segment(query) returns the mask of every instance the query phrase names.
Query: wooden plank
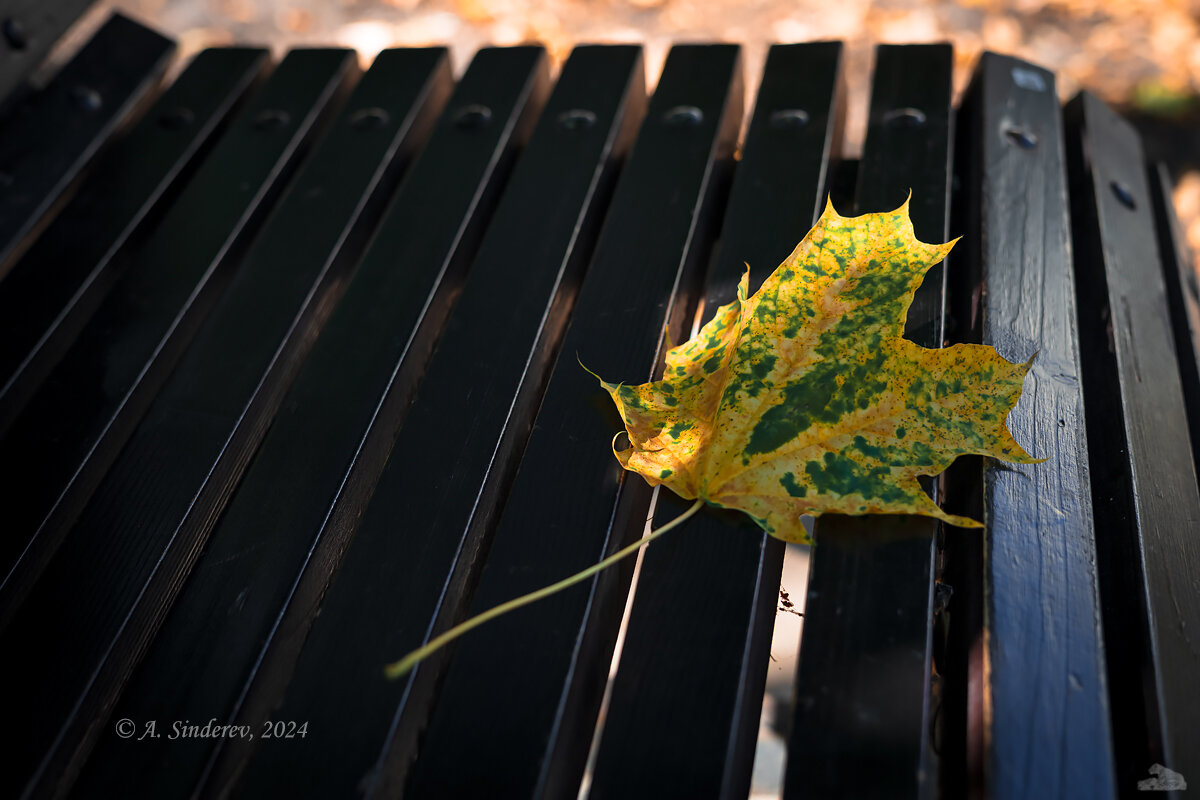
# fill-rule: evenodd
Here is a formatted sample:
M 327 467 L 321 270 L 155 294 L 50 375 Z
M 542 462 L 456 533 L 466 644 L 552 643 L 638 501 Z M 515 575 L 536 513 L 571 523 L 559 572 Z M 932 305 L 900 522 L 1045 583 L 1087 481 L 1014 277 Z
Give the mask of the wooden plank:
M 159 219 L 170 198 L 165 196 L 170 187 L 180 187 L 198 160 L 197 156 L 256 81 L 265 76 L 268 60 L 265 50 L 232 48 L 204 50 L 131 131 L 106 152 L 75 196 L 0 283 L 0 404 L 10 408 L 21 408 L 75 338 L 130 260 L 118 255 L 136 229 L 148 230 L 152 208 Z
M 0 546 L 0 566 L 6 603 L 0 605 L 0 626 L 6 623 L 21 598 L 8 592 L 26 548 L 47 519 L 61 529 L 78 514 L 226 283 L 270 204 L 277 195 L 331 99 L 344 90 L 355 66 L 345 50 L 297 51 L 285 61 L 247 108 L 243 110 L 85 327 L 77 339 L 0 441 L 0 470 L 15 476 L 0 488 L 0 496 L 9 510 L 7 535 Z M 28 575 L 12 585 L 28 586 Z
M 43 61 L 54 45 L 95 0 L 8 0 L 0 16 L 0 121 L 27 92 L 27 79 Z
M 0 444 L 5 473 L 16 477 L 4 483 L 6 505 L 24 512 L 20 522 L 39 522 L 23 499 L 54 500 L 53 489 L 69 488 L 57 502 L 82 502 L 106 470 L 226 281 L 236 240 L 258 226 L 249 221 L 279 179 L 331 99 L 344 87 L 356 66 L 352 52 L 343 50 L 310 50 L 291 54 L 219 145 L 147 245 L 29 407 L 29 411 Z M 89 682 L 91 662 L 80 654 L 107 645 L 98 616 L 120 613 L 115 606 L 95 602 L 77 603 L 74 584 L 42 583 L 22 606 L 6 597 L 0 650 L 30 653 L 30 658 L 5 662 L 3 676 L 26 688 L 11 704 L 14 713 L 31 720 L 13 757 L 17 767 L 4 772 L 3 787 L 11 793 L 40 781 L 61 723 L 71 714 L 73 703 Z M 6 533 L 6 555 L 14 555 L 12 545 L 27 543 L 29 529 L 12 526 Z M 111 574 L 107 591 L 119 591 L 125 576 Z M 285 120 L 287 124 L 265 127 L 262 119 Z M 47 641 L 47 624 L 62 634 Z M 29 586 L 17 570 L 7 574 Z
M 42 91 L 28 98 L 0 128 L 0 276 L 4 275 L 37 228 L 104 143 L 156 85 L 173 52 L 173 41 L 116 13 Z
M 469 613 L 475 613 L 576 572 L 637 537 L 644 527 L 650 491 L 643 480 L 623 482 L 610 443 L 621 424 L 608 398 L 576 358 L 611 380 L 648 380 L 660 361 L 665 324 L 682 331 L 686 308 L 676 292 L 695 278 L 696 261 L 702 256 L 722 165 L 731 157 L 742 114 L 739 50 L 731 45 L 673 47 L 631 155 L 620 180 L 519 471 L 507 498 Z M 457 644 L 407 789 L 410 796 L 567 797 L 577 792 L 593 732 L 631 571 L 613 569 L 553 599 L 489 623 Z
M 1188 777 L 1200 774 L 1200 695 L 1195 690 L 1200 664 L 1200 549 L 1193 534 L 1200 529 L 1200 497 L 1189 439 L 1184 433 L 1186 415 L 1142 153 L 1136 131 L 1092 96 L 1083 92 L 1066 107 L 1068 164 L 1071 184 L 1082 368 L 1099 569 L 1105 641 L 1121 644 L 1107 649 L 1107 667 L 1119 793 L 1132 793 L 1155 762 Z
M 923 797 L 937 777 L 929 748 L 931 659 L 936 521 L 914 517 L 851 517 L 830 514 L 819 519 L 815 530 L 785 781 L 785 797 Z M 856 213 L 894 210 L 912 193 L 910 212 L 918 240 L 930 242 L 947 241 L 953 122 L 951 107 L 953 51 L 949 45 L 878 46 L 867 135 L 858 174 Z M 941 347 L 944 328 L 945 264 L 932 267 L 915 296 L 906 325 L 906 336 L 925 347 Z
M 67 787 L 97 737 L 111 730 L 96 724 L 111 708 L 115 695 L 194 560 L 324 322 L 353 272 L 353 267 L 406 161 L 425 137 L 451 86 L 448 58 L 443 49 L 383 52 L 358 86 L 252 246 L 238 272 L 70 532 L 42 529 L 21 565 L 40 556 L 43 565 L 64 534 L 66 539 L 43 576 L 32 602 L 65 591 L 82 604 L 104 608 L 102 624 L 87 614 L 87 632 L 73 639 L 73 659 L 91 675 L 70 716 L 62 722 L 54 752 L 45 755 L 47 784 L 59 789 Z M 57 623 L 68 631 L 78 614 Z M 362 123 L 364 109 L 371 112 L 370 123 Z
M 435 340 L 451 308 L 517 147 L 527 138 L 549 82 L 542 48 L 486 49 L 477 54 L 435 126 L 431 141 L 414 163 L 349 285 L 285 397 L 267 434 L 162 625 L 113 712 L 112 719 L 229 719 L 240 708 L 242 687 L 252 675 L 264 641 L 268 640 L 325 528 L 348 533 L 354 520 L 328 516 L 339 501 L 359 513 L 377 480 Z M 127 741 L 106 730 L 78 785 L 81 794 L 151 797 L 188 795 L 205 782 L 217 741 Z M 212 609 L 219 609 L 220 624 L 213 625 Z
M 460 619 L 488 534 L 519 461 L 570 306 L 582 277 L 615 178 L 615 160 L 626 155 L 645 108 L 645 83 L 639 46 L 575 48 L 515 170 L 378 484 L 340 567 L 317 609 L 315 605 L 337 555 L 317 556 L 304 580 L 314 587 L 299 590 L 261 663 L 240 720 L 260 729 L 267 718 L 309 720 L 309 734 L 303 739 L 261 741 L 236 793 L 247 798 L 281 792 L 291 796 L 329 797 L 361 791 L 373 796 L 397 796 L 435 694 L 438 660 L 427 661 L 405 681 L 381 681 L 381 667 Z M 294 678 L 288 665 L 298 657 Z
M 1159 163 L 1150 167 L 1148 175 L 1154 209 L 1159 248 L 1163 261 L 1165 283 L 1183 391 L 1188 415 L 1190 438 L 1194 463 L 1200 472 L 1200 286 L 1186 238 L 1177 217 L 1172 197 L 1173 185 L 1165 164 Z
M 963 175 L 968 220 L 962 260 L 969 284 L 986 288 L 974 294 L 968 339 L 992 346 L 1009 361 L 1025 361 L 1037 353 L 1020 401 L 1007 419 L 1008 428 L 1030 453 L 1051 458 L 1041 465 L 982 461 L 982 510 L 986 524 L 982 565 L 986 667 L 978 679 L 984 682 L 984 720 L 990 720 L 983 766 L 988 797 L 1021 798 L 1036 795 L 1113 797 L 1114 781 L 1097 576 L 1080 373 L 1062 125 L 1053 74 L 1023 61 L 988 53 L 978 65 L 961 117 L 964 128 Z
M 783 558 L 783 543 L 766 535 L 748 519 L 729 514 L 703 514 L 688 523 L 686 529 L 649 546 L 645 552 L 589 792 L 593 800 L 647 795 L 744 798 L 749 790 Z M 731 189 L 720 246 L 708 278 L 704 322 L 735 297 L 737 284 L 750 263 L 752 292 L 790 252 L 822 209 L 831 156 L 839 149 L 843 111 L 840 42 L 772 46 Z M 655 528 L 683 512 L 689 503 L 660 491 L 654 522 Z
M 330 259 L 350 260 L 362 247 L 344 247 L 346 237 L 363 238 L 362 203 L 369 200 L 369 212 L 379 206 L 435 112 L 411 104 L 424 92 L 434 54 L 424 51 L 413 54 L 414 63 L 385 67 L 392 81 L 408 80 L 385 96 L 378 77 L 366 82 L 334 125 L 335 135 L 326 137 L 262 232 L 248 252 L 231 285 L 107 476 L 94 505 L 104 508 L 111 498 L 137 494 L 139 515 L 98 536 L 109 544 L 127 538 L 153 550 L 159 536 L 175 530 L 176 517 L 188 512 L 194 520 L 207 518 L 206 506 L 197 506 L 188 486 L 211 481 L 218 485 L 234 479 L 213 466 L 219 455 L 225 464 L 243 461 L 253 449 L 248 443 L 241 448 L 223 446 L 235 425 L 248 432 L 263 426 L 276 406 L 253 398 L 282 390 L 276 382 L 259 383 L 272 362 L 293 370 L 300 358 L 292 350 L 309 347 L 320 326 L 306 323 L 314 312 L 323 320 L 344 284 L 344 276 L 327 277 Z M 60 500 L 42 522 L 0 590 L 0 603 L 19 601 L 44 568 L 84 505 L 87 490 L 68 485 Z M 352 114 L 381 106 L 378 111 L 407 124 L 367 127 L 349 122 Z M 163 470 L 149 479 L 142 474 L 159 457 Z M 391 140 L 385 134 L 409 134 L 415 122 L 410 116 L 421 116 L 416 134 Z M 163 494 L 175 496 L 183 505 L 170 512 Z M 316 281 L 322 290 L 304 301 Z M 158 506 L 156 514 L 146 516 L 145 507 Z M 132 576 L 132 568 L 113 569 Z M 367 213 L 372 225 L 378 214 Z M 159 455 L 178 447 L 171 456 Z

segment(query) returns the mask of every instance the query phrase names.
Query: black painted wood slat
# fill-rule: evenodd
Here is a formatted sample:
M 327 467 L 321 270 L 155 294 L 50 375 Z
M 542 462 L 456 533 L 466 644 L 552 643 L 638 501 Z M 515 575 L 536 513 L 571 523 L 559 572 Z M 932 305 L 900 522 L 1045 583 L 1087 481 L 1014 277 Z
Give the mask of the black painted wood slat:
M 652 796 L 744 798 L 748 794 L 782 569 L 783 543 L 765 534 L 744 515 L 705 513 L 688 522 L 684 529 L 649 546 L 644 555 L 588 797 L 595 799 Z M 704 322 L 718 307 L 731 301 L 749 262 L 752 293 L 787 256 L 822 210 L 830 163 L 840 147 L 843 109 L 840 42 L 772 46 L 735 175 L 721 233 L 721 244 L 707 281 Z M 681 514 L 689 503 L 661 490 L 654 517 L 655 528 Z
M 234 240 L 258 227 L 249 221 L 287 167 L 332 98 L 344 87 L 356 67 L 350 50 L 312 50 L 290 54 L 219 145 L 141 253 L 137 264 L 124 276 L 22 418 L 0 445 L 6 473 L 19 476 L 5 483 L 5 500 L 16 508 L 27 494 L 53 499 L 47 491 L 71 481 L 55 513 L 69 500 L 82 504 L 101 477 L 223 286 L 234 259 L 222 258 L 231 250 L 241 253 Z M 9 592 L 32 584 L 19 563 L 6 577 L 0 650 L 29 653 L 29 658 L 4 662 L 0 675 L 28 689 L 9 704 L 14 713 L 35 721 L 27 727 L 14 761 L 21 767 L 4 772 L 7 789 L 42 780 L 53 740 L 91 678 L 89 661 L 78 657 L 103 630 L 94 617 L 114 609 L 94 601 L 78 602 L 74 586 L 50 581 L 33 588 L 24 604 Z M 78 634 L 44 641 L 47 624 L 62 632 L 69 628 Z M 6 529 L 6 554 L 25 529 Z M 130 576 L 109 575 L 113 592 Z M 85 463 L 72 477 L 69 465 Z
M 328 259 L 340 255 L 343 261 L 361 251 L 361 247 L 343 248 L 345 236 L 363 237 L 360 205 L 383 178 L 389 177 L 379 195 L 394 187 L 395 174 L 424 132 L 396 141 L 385 134 L 409 132 L 413 119 L 403 126 L 383 125 L 365 117 L 352 125 L 350 116 L 375 108 L 392 118 L 406 119 L 413 99 L 423 94 L 434 54 L 414 53 L 412 62 L 378 70 L 409 81 L 387 96 L 377 77 L 365 82 L 365 100 L 355 97 L 334 126 L 338 134 L 326 137 L 287 196 L 249 250 L 229 289 L 168 383 L 109 474 L 95 506 L 113 511 L 112 498 L 138 496 L 137 505 L 117 504 L 114 508 L 137 512 L 135 518 L 113 520 L 96 511 L 80 527 L 105 529 L 110 522 L 118 533 L 95 533 L 104 540 L 128 538 L 153 551 L 160 535 L 174 531 L 185 510 L 193 521 L 207 519 L 212 503 L 196 505 L 187 486 L 211 481 L 225 487 L 232 478 L 221 468 L 208 473 L 218 455 L 235 463 L 249 454 L 247 447 L 222 448 L 234 425 L 247 432 L 261 426 L 277 406 L 278 397 L 264 408 L 260 401 L 246 407 L 261 389 L 264 395 L 281 391 L 277 382 L 258 383 L 272 361 L 294 368 L 299 358 L 284 345 L 308 347 L 320 327 L 293 319 L 314 282 L 326 275 Z M 0 590 L 0 602 L 18 602 L 37 578 L 83 507 L 92 489 L 70 486 L 39 527 Z M 333 283 L 305 301 L 300 320 L 316 312 L 322 320 L 340 291 L 345 278 L 334 269 Z M 170 512 L 163 480 L 184 504 Z M 196 472 L 187 479 L 169 469 L 177 462 Z M 422 115 L 421 128 L 427 128 L 434 113 L 417 108 L 412 113 Z M 158 457 L 165 464 L 163 473 L 146 467 Z M 66 558 L 87 564 L 91 557 L 77 558 L 72 551 Z M 404 155 L 397 159 L 395 149 L 403 144 Z M 369 205 L 378 207 L 383 200 L 376 196 Z M 295 228 L 309 228 L 303 236 Z M 174 449 L 174 456 L 159 456 Z
M 353 793 L 357 786 L 370 796 L 397 796 L 435 694 L 438 659 L 425 662 L 406 681 L 386 681 L 381 667 L 460 619 L 489 533 L 522 452 L 558 342 L 612 188 L 615 159 L 625 156 L 645 109 L 645 85 L 640 48 L 634 46 L 576 47 L 506 188 L 457 305 L 440 340 L 363 519 L 320 606 L 293 601 L 250 692 L 253 702 L 239 719 L 260 729 L 267 716 L 308 720 L 306 739 L 261 741 L 236 794 L 253 798 L 279 791 L 293 797 L 327 797 Z M 337 553 L 315 556 L 307 580 L 323 585 Z M 315 598 L 318 592 L 300 590 L 297 597 Z M 286 665 L 299 657 L 293 679 Z
M 510 491 L 469 613 L 473 614 L 576 572 L 637 537 L 643 529 L 651 490 L 640 478 L 624 483 L 611 450 L 612 435 L 622 426 L 609 398 L 576 359 L 610 380 L 646 381 L 661 359 L 664 326 L 683 331 L 687 303 L 676 292 L 696 279 L 714 209 L 742 117 L 740 58 L 736 45 L 678 46 L 671 50 L 644 123 L 619 182 L 516 479 Z M 575 795 L 585 764 L 632 568 L 605 570 L 596 580 L 489 623 L 458 642 L 407 788 L 411 796 L 565 797 Z
M 43 575 L 35 599 L 62 592 L 99 611 L 57 622 L 60 632 L 71 631 L 73 657 L 91 676 L 71 715 L 63 724 L 47 772 L 60 787 L 68 785 L 97 736 L 111 733 L 100 724 L 184 578 L 346 282 L 405 162 L 426 136 L 452 85 L 446 51 L 433 49 L 380 53 L 248 252 L 243 263 Z
M 831 165 L 830 175 L 827 182 L 827 196 L 836 208 L 847 209 L 853 209 L 855 190 L 857 184 L 860 159 L 854 158 L 842 158 Z
M 1200 694 L 1195 691 L 1200 665 L 1200 552 L 1194 533 L 1200 529 L 1200 494 L 1185 421 L 1185 408 L 1141 147 L 1135 130 L 1094 97 L 1083 92 L 1065 110 L 1070 175 L 1083 380 L 1104 628 L 1119 793 L 1133 792 L 1155 762 L 1188 777 L 1200 773 Z
M 229 278 L 248 243 L 332 99 L 342 93 L 357 67 L 346 50 L 294 51 L 230 127 L 93 316 L 74 343 L 0 441 L 0 471 L 16 476 L 0 487 L 0 497 L 10 512 L 0 551 L 0 571 L 4 572 L 0 625 L 6 624 L 20 598 L 12 590 L 30 581 L 21 564 L 25 550 L 41 526 L 65 527 L 78 514 Z
M 105 152 L 76 195 L 0 283 L 0 406 L 21 408 L 89 318 L 130 260 L 118 254 L 137 228 L 148 229 L 151 209 L 161 218 L 168 188 L 181 186 L 200 151 L 257 80 L 264 76 L 268 63 L 267 52 L 258 49 L 226 48 L 203 51 L 149 110 L 137 126 Z
M 42 91 L 27 98 L 0 127 L 0 276 L 5 273 L 30 236 L 105 142 L 156 85 L 174 50 L 173 41 L 116 13 Z
M 786 767 L 785 797 L 923 797 L 937 777 L 929 749 L 931 660 L 936 521 L 918 517 L 852 517 L 828 514 L 816 522 L 796 685 L 795 706 Z M 899 207 L 911 191 L 910 213 L 918 240 L 943 243 L 948 237 L 953 121 L 951 106 L 953 51 L 949 45 L 878 46 L 867 135 L 859 168 L 855 212 L 884 212 Z M 906 336 L 924 347 L 943 345 L 946 263 L 932 267 L 914 297 L 906 325 Z
M 453 303 L 516 148 L 529 134 L 548 84 L 546 59 L 541 47 L 481 50 L 454 92 L 428 143 L 411 167 L 356 273 L 282 402 L 275 419 L 151 645 L 113 712 L 113 719 L 229 719 L 241 711 L 243 685 L 253 674 L 262 645 L 269 639 L 321 537 L 348 535 L 374 487 L 434 341 Z M 218 741 L 124 741 L 106 730 L 79 782 L 81 793 L 130 797 L 186 796 L 206 781 Z
M 1088 468 L 1071 253 L 1068 191 L 1061 118 L 1053 73 L 1014 58 L 987 53 L 978 66 L 962 116 L 968 151 L 961 154 L 970 227 L 962 245 L 973 285 L 983 287 L 976 295 L 971 339 L 993 347 L 1010 361 L 1025 361 L 1037 354 L 1007 425 L 1029 453 L 1050 459 L 1042 464 L 1015 464 L 986 459 L 982 464 L 984 520 L 983 591 L 987 667 L 983 676 L 990 720 L 984 766 L 987 796 L 1018 799 L 1034 795 L 1112 797 L 1114 781 Z
M 8 0 L 0 14 L 0 121 L 27 92 L 29 77 L 43 61 L 55 43 L 95 0 Z
M 1186 238 L 1177 217 L 1172 196 L 1173 185 L 1165 163 L 1150 166 L 1148 176 L 1154 208 L 1159 248 L 1163 261 L 1165 286 L 1167 293 L 1183 391 L 1188 415 L 1190 438 L 1194 463 L 1200 473 L 1200 286 Z

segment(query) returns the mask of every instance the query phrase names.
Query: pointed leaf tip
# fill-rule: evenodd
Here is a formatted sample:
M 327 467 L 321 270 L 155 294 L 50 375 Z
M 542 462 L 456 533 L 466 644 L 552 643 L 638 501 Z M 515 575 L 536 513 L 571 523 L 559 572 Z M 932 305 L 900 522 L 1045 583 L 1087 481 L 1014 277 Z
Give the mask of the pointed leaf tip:
M 832 199 L 831 193 L 827 193 L 827 201 L 821 216 L 826 217 L 827 216 L 832 219 L 844 219 L 836 209 Z

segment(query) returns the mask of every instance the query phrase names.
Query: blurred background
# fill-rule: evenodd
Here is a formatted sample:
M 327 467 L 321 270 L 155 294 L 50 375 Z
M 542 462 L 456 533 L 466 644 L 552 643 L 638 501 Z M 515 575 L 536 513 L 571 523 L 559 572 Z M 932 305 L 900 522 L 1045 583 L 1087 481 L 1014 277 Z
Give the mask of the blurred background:
M 489 44 L 543 43 L 557 67 L 577 43 L 636 42 L 645 47 L 648 86 L 652 89 L 672 42 L 722 41 L 742 44 L 748 106 L 753 100 L 769 44 L 834 38 L 845 42 L 849 97 L 844 153 L 857 156 L 864 135 L 873 49 L 877 43 L 953 42 L 956 54 L 956 90 L 962 91 L 981 52 L 991 50 L 1017 56 L 1055 71 L 1063 101 L 1084 87 L 1116 107 L 1140 128 L 1149 158 L 1167 162 L 1176 186 L 1175 201 L 1194 254 L 1200 254 L 1200 0 L 760 0 L 342 0 L 103 0 L 91 13 L 97 22 L 115 8 L 177 38 L 184 58 L 205 47 L 238 43 L 268 45 L 279 53 L 298 45 L 338 45 L 356 48 L 365 66 L 385 47 L 449 45 L 456 71 L 461 74 L 476 49 Z M 808 571 L 808 548 L 788 547 L 783 583 L 784 595 L 777 621 L 754 778 L 754 800 L 778 797 L 785 745 L 774 725 L 774 709 L 790 703 Z

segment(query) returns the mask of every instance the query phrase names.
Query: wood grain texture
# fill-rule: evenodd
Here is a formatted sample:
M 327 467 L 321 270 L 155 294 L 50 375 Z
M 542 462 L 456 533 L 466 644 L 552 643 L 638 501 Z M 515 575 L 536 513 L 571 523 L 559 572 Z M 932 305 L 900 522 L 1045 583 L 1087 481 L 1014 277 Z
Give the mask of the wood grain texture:
M 116 13 L 108 21 L 44 89 L 22 101 L 0 125 L 0 242 L 0 277 L 6 273 L 31 236 L 107 140 L 152 91 L 169 62 L 175 46 L 171 40 Z
M 645 551 L 621 658 L 605 720 L 589 795 L 592 799 L 658 796 L 745 798 L 749 788 L 782 566 L 783 546 L 740 514 L 706 512 Z M 842 48 L 839 42 L 772 46 L 733 182 L 722 228 L 722 240 L 709 275 L 705 295 L 706 318 L 735 297 L 737 285 L 749 262 L 752 292 L 790 252 L 822 209 L 830 159 L 840 145 Z M 653 523 L 656 528 L 684 511 L 688 503 L 661 491 Z
M 106 150 L 77 193 L 0 283 L 0 403 L 19 408 L 34 390 L 65 351 L 131 260 L 123 249 L 140 230 L 142 240 L 156 226 L 231 112 L 266 72 L 268 56 L 264 49 L 226 48 L 204 50 L 157 100 L 135 127 Z
M 1016 59 L 988 53 L 978 66 L 962 118 L 970 134 L 963 181 L 973 227 L 967 230 L 964 250 L 977 290 L 972 299 L 974 339 L 992 347 L 1010 361 L 1024 361 L 1037 353 L 1020 400 L 1006 421 L 1014 436 L 1032 455 L 1049 458 L 1042 464 L 1013 464 L 987 460 L 983 465 L 985 639 L 987 646 L 986 696 L 991 720 L 985 766 L 988 796 L 1019 799 L 1034 794 L 1097 798 L 1114 796 L 1114 779 L 1099 602 L 1078 338 L 1062 125 L 1053 73 Z
M 412 392 L 455 298 L 518 146 L 524 141 L 543 99 L 547 78 L 544 52 L 538 47 L 481 50 L 458 85 L 434 127 L 430 141 L 413 163 L 347 288 L 284 397 L 277 414 L 141 662 L 114 709 L 115 718 L 234 718 L 244 700 L 243 688 L 257 666 L 263 645 L 277 628 L 280 615 L 302 586 L 297 579 L 305 570 L 331 569 L 331 563 L 317 558 L 322 537 L 348 533 L 370 495 L 412 397 Z M 80 778 L 81 793 L 147 797 L 188 795 L 203 785 L 219 742 L 211 740 L 137 742 L 104 736 Z M 330 510 L 349 509 L 340 519 Z
M 22 724 L 0 778 L 0 795 L 573 798 L 592 747 L 591 798 L 744 798 L 749 786 L 783 547 L 737 514 L 709 509 L 646 552 L 602 729 L 595 730 L 633 561 L 473 632 L 396 683 L 383 679 L 382 665 L 465 617 L 592 564 L 642 533 L 651 493 L 640 477 L 622 474 L 609 448 L 620 419 L 581 362 L 611 380 L 648 380 L 671 338 L 685 338 L 706 263 L 705 308 L 728 302 L 748 260 L 754 289 L 808 227 L 828 190 L 843 214 L 895 208 L 910 190 L 917 235 L 926 242 L 966 234 L 946 265 L 933 269 L 912 306 L 905 334 L 928 347 L 956 339 L 989 343 L 1013 361 L 1038 353 L 1009 427 L 1042 465 L 960 460 L 956 476 L 927 484 L 954 512 L 983 516 L 985 532 L 941 530 L 927 519 L 822 517 L 817 529 L 785 797 L 1132 797 L 1154 763 L 1200 777 L 1200 545 L 1200 298 L 1161 168 L 1146 170 L 1134 131 L 1090 95 L 1059 111 L 1052 73 L 1018 60 L 985 53 L 957 115 L 951 107 L 949 46 L 880 47 L 862 162 L 838 161 L 840 44 L 772 47 L 740 159 L 732 158 L 743 104 L 736 46 L 677 46 L 647 109 L 638 47 L 578 47 L 552 93 L 540 48 L 484 49 L 454 90 L 444 52 L 383 53 L 360 83 L 348 51 L 297 51 L 267 81 L 265 50 L 208 51 L 125 134 L 113 130 L 147 104 L 170 43 L 118 16 L 92 41 L 141 42 L 111 59 L 131 95 L 119 110 L 76 93 L 13 95 L 0 125 L 0 157 L 19 140 L 42 153 L 22 167 L 49 200 L 18 198 L 39 221 L 18 235 L 0 291 L 0 643 L 10 716 Z M 257 741 L 169 740 L 173 720 L 248 724 Z M 76 119 L 86 123 L 66 158 L 30 119 Z M 305 739 L 261 740 L 265 720 L 308 722 Z M 117 719 L 158 720 L 158 740 L 120 739 Z M 653 524 L 675 517 L 687 504 L 664 492 Z M 0 174 L 0 218 L 13 197 Z M 10 78 L 0 35 L 0 88 Z M 47 14 L 80 0 L 47 0 Z
M 365 242 L 409 157 L 426 136 L 451 87 L 448 56 L 443 49 L 382 52 L 347 102 L 246 255 L 243 264 L 68 535 L 44 580 L 109 610 L 103 625 L 94 617 L 87 641 L 100 645 L 95 650 L 77 646 L 73 660 L 89 663 L 94 677 L 61 730 L 48 772 L 60 789 L 67 787 L 96 739 L 109 731 L 100 724 L 173 598 L 331 310 L 350 279 Z M 367 127 L 357 122 L 364 107 L 387 116 Z
M 1185 432 L 1185 408 L 1141 146 L 1135 130 L 1092 95 L 1081 93 L 1066 108 L 1084 391 L 1102 599 L 1114 741 L 1118 767 L 1118 792 L 1132 792 L 1154 762 L 1188 776 L 1200 774 L 1200 695 L 1195 690 L 1200 661 L 1200 545 L 1194 535 L 1200 528 L 1200 497 L 1189 439 Z
M 665 324 L 681 331 L 686 304 L 676 292 L 695 277 L 721 169 L 730 160 L 742 114 L 739 50 L 735 45 L 673 47 L 630 158 L 622 173 L 517 477 L 510 492 L 469 611 L 470 615 L 579 571 L 631 540 L 643 529 L 650 491 L 643 481 L 621 481 L 620 468 L 611 452 L 611 438 L 620 425 L 615 410 L 594 377 L 580 367 L 577 358 L 608 379 L 646 381 L 658 365 Z M 578 791 L 631 572 L 614 568 L 571 590 L 490 623 L 458 642 L 406 791 L 412 796 L 563 797 Z
M 254 724 L 268 714 L 312 720 L 306 740 L 262 741 L 234 794 L 251 798 L 281 790 L 294 797 L 327 797 L 362 790 L 370 796 L 391 797 L 401 789 L 436 692 L 438 657 L 426 661 L 404 680 L 384 680 L 382 667 L 460 619 L 470 595 L 490 532 L 516 468 L 545 387 L 545 380 L 611 193 L 617 160 L 626 155 L 645 109 L 645 87 L 640 48 L 633 46 L 575 48 L 514 171 L 384 470 L 334 580 L 319 604 L 294 601 L 258 671 L 242 719 Z M 348 715 L 357 721 L 351 730 L 343 723 Z M 287 662 L 298 657 L 293 678 Z M 581 110 L 594 116 L 583 123 Z
M 173 209 L 182 215 L 160 227 L 156 254 L 129 273 L 91 322 L 112 337 L 85 338 L 59 366 L 73 369 L 47 381 L 47 402 L 32 407 L 45 416 L 34 420 L 37 428 L 13 428 L 19 432 L 36 432 L 50 441 L 73 421 L 96 423 L 98 418 L 84 413 L 128 414 L 131 386 L 118 378 L 141 382 L 146 397 L 134 406 L 144 410 L 168 370 L 149 389 L 144 362 L 173 350 L 169 363 L 175 360 L 195 329 L 215 297 L 198 304 L 194 299 L 213 285 L 209 280 L 222 264 L 221 254 L 246 225 L 246 219 L 295 155 L 307 134 L 350 75 L 354 65 L 350 51 L 311 50 L 283 62 L 257 100 L 269 109 L 286 109 L 292 122 L 281 129 L 264 130 L 254 125 L 261 107 L 232 129 L 231 145 L 217 150 L 208 164 L 228 168 L 248 184 L 243 190 L 230 187 L 225 173 L 198 176 L 189 189 L 224 188 L 220 193 L 185 194 Z M 0 633 L 0 649 L 28 654 L 28 658 L 4 662 L 2 677 L 27 688 L 11 705 L 13 712 L 34 721 L 27 727 L 16 762 L 22 767 L 4 772 L 5 788 L 46 795 L 60 776 L 52 767 L 60 731 L 76 712 L 76 702 L 95 681 L 94 670 L 122 622 L 126 605 L 120 601 L 138 593 L 137 575 L 120 571 L 104 572 L 102 558 L 72 558 L 70 553 L 45 569 L 36 585 L 17 566 L 4 589 L 31 587 L 23 605 L 6 597 L 7 624 Z M 178 240 L 195 224 L 211 247 L 198 247 L 193 259 L 178 254 Z M 99 417 L 100 426 L 74 428 L 95 438 L 71 440 L 73 446 L 89 445 L 117 427 L 109 418 Z M 228 203 L 230 217 L 219 218 L 211 231 L 193 213 L 197 204 L 209 209 Z M 72 453 L 46 448 L 38 457 L 67 459 Z M 97 395 L 114 403 L 80 408 Z M 8 463 L 25 454 L 23 450 L 3 450 Z M 103 539 L 99 549 L 102 557 L 116 556 Z M 138 415 L 131 414 L 120 441 L 127 437 Z M 60 634 L 47 643 L 44 631 L 49 624 Z M 137 310 L 153 304 L 155 313 L 139 318 Z M 122 494 L 111 500 L 122 507 L 130 500 Z M 174 346 L 162 343 L 182 328 Z M 125 374 L 112 365 L 124 359 Z M 149 470 L 141 478 L 152 481 L 157 475 Z M 165 275 L 166 286 L 149 278 Z M 190 313 L 194 319 L 186 324 L 178 320 Z M 96 369 L 108 369 L 108 375 L 95 376 Z M 135 504 L 131 507 L 136 515 L 146 510 Z M 163 268 L 173 260 L 179 271 Z M 159 291 L 135 292 L 140 287 Z
M 785 797 L 920 797 L 930 790 L 937 773 L 930 756 L 930 681 L 932 637 L 935 521 L 923 518 L 824 516 L 816 522 L 785 781 Z M 947 45 L 882 46 L 877 49 L 867 137 L 858 171 L 855 212 L 876 212 L 895 209 L 912 193 L 910 213 L 918 239 L 937 243 L 947 239 L 953 123 L 951 104 L 952 49 Z M 941 347 L 944 328 L 946 273 L 944 263 L 931 268 L 915 296 L 906 325 L 906 337 L 926 347 Z
M 1148 173 L 1149 186 L 1152 197 L 1159 249 L 1164 269 L 1164 281 L 1171 317 L 1172 328 L 1188 418 L 1188 425 L 1194 463 L 1200 472 L 1200 285 L 1186 237 L 1177 217 L 1173 200 L 1173 185 L 1165 163 L 1150 165 Z

